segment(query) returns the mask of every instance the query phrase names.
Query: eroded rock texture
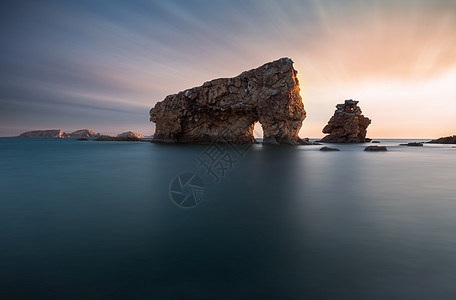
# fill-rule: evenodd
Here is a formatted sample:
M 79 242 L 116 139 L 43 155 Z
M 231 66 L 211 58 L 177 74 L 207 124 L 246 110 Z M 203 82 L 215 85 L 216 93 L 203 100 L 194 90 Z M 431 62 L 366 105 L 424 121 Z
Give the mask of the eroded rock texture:
M 156 130 L 153 141 L 172 143 L 204 143 L 213 142 L 242 144 L 255 143 L 253 132 L 254 124 L 258 121 L 262 124 L 264 135 L 263 144 L 307 144 L 297 136 L 306 115 L 300 94 L 299 82 L 296 76 L 297 72 L 293 67 L 293 61 L 288 58 L 282 58 L 252 70 L 244 72 L 233 78 L 222 78 L 206 82 L 201 86 L 192 88 L 166 97 L 162 102 L 158 102 L 150 112 L 150 120 L 156 123 Z
M 367 128 L 371 122 L 371 120 L 363 115 L 359 106 L 357 105 L 359 101 L 351 100 L 345 100 L 345 103 L 336 105 L 336 111 L 324 128 L 323 133 L 329 134 L 321 140 L 321 142 L 334 143 L 362 143 L 367 141 L 366 136 L 367 132 Z

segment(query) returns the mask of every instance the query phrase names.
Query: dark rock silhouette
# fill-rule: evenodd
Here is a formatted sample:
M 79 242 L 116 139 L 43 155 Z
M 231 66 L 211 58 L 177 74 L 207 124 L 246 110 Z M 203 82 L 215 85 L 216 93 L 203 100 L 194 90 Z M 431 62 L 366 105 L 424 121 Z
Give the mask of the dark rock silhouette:
M 432 140 L 426 143 L 443 144 L 456 144 L 456 135 L 452 135 L 454 136 L 443 137 L 438 139 Z
M 293 67 L 293 61 L 288 58 L 282 58 L 252 70 L 244 72 L 233 78 L 222 78 L 206 82 L 201 86 L 192 88 L 167 97 L 150 110 L 150 120 L 156 123 L 156 130 L 153 141 L 169 143 L 208 143 L 213 142 L 243 144 L 255 143 L 253 132 L 254 124 L 259 121 L 262 125 L 264 134 L 263 139 L 263 144 L 310 144 L 297 136 L 306 115 L 300 94 L 299 82 L 296 76 L 297 72 Z
M 362 143 L 372 140 L 366 138 L 367 128 L 371 122 L 371 120 L 363 115 L 357 101 L 349 99 L 351 100 L 345 100 L 344 104 L 339 104 L 335 107 L 337 108 L 334 114 L 331 118 L 328 123 L 323 129 L 323 133 L 329 134 L 319 142 L 334 143 Z
M 97 141 L 132 141 L 134 142 L 143 141 L 142 139 L 133 135 L 116 136 L 106 135 L 101 135 L 94 140 Z
M 322 151 L 340 151 L 340 150 L 336 148 L 326 147 L 327 146 L 323 147 L 319 150 Z
M 387 151 L 387 150 L 386 146 L 369 146 L 365 147 L 364 151 Z
M 399 145 L 402 146 L 406 146 L 419 147 L 423 147 L 423 143 L 415 142 L 409 142 L 411 143 L 401 144 Z

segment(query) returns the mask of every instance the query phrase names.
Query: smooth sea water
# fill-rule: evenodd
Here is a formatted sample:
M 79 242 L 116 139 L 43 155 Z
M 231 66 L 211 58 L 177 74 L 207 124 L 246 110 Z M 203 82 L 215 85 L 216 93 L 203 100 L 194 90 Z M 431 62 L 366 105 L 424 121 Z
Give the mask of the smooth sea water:
M 337 145 L 341 152 L 319 152 L 321 146 L 273 147 L 254 145 L 243 155 L 225 145 L 220 151 L 231 158 L 232 165 L 216 183 L 196 158 L 209 158 L 205 153 L 215 153 L 206 145 L 165 145 L 149 143 L 79 141 L 71 139 L 36 139 L 2 138 L 0 142 L 0 299 L 456 299 L 456 149 L 449 145 L 426 145 L 422 147 L 399 147 L 400 140 L 381 140 L 389 152 L 363 152 L 364 145 Z M 170 199 L 170 182 L 181 172 L 194 173 L 204 181 L 205 193 L 203 201 L 193 208 L 180 208 Z

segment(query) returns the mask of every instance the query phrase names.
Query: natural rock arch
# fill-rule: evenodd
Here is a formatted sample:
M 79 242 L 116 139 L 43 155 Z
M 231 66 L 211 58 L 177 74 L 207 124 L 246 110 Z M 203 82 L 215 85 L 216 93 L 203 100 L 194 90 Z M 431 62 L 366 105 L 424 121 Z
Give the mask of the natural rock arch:
M 205 82 L 202 86 L 189 89 L 176 94 L 167 96 L 162 102 L 158 102 L 150 112 L 150 120 L 156 123 L 156 130 L 153 141 L 172 143 L 204 143 L 213 142 L 242 144 L 255 143 L 253 132 L 255 122 L 260 122 L 263 128 L 263 144 L 295 144 L 306 143 L 297 136 L 306 115 L 300 94 L 299 82 L 296 76 L 297 72 L 293 67 L 293 61 L 288 58 L 282 58 L 252 70 L 244 72 L 233 78 L 223 78 Z

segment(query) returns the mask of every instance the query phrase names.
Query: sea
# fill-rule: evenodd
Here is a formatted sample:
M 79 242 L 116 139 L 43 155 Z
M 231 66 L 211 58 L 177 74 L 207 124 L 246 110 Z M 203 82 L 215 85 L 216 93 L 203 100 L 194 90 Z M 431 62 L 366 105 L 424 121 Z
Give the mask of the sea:
M 426 144 L 422 147 L 406 147 L 398 144 L 422 140 L 380 140 L 380 145 L 387 146 L 388 152 L 364 152 L 365 144 L 326 145 L 340 148 L 339 152 L 322 152 L 318 145 L 306 146 L 165 145 L 146 142 L 105 142 L 57 139 L 0 138 L 0 299 L 414 299 L 456 299 L 456 145 Z

